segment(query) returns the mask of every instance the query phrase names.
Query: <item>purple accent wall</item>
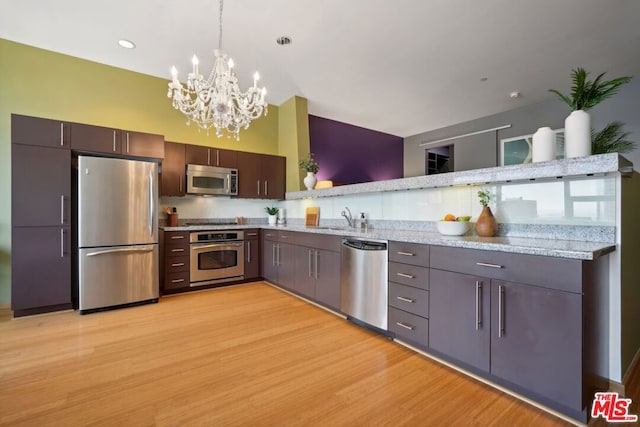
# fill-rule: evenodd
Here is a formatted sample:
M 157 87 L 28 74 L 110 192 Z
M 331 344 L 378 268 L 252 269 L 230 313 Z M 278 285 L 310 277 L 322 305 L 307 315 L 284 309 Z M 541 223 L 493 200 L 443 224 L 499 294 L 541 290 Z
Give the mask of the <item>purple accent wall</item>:
M 399 178 L 403 178 L 403 138 L 396 136 L 316 116 L 309 115 L 310 150 L 320 165 L 320 169 L 316 176 L 320 180 L 332 180 L 337 184 L 350 184 Z

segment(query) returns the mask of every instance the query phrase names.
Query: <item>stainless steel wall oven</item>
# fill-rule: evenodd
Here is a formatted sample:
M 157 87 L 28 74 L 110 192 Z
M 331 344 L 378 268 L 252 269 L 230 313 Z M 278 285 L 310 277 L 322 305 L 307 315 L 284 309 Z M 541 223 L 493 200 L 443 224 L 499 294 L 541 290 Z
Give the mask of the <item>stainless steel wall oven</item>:
M 215 231 L 190 232 L 190 272 L 191 280 L 190 287 L 199 286 L 244 279 L 244 231 Z

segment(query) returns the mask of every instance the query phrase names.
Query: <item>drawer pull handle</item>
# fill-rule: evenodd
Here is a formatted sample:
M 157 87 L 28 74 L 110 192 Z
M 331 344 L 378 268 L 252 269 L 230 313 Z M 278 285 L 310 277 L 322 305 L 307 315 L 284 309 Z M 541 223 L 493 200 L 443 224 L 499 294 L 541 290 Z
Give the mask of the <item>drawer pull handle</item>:
M 405 278 L 414 279 L 415 277 L 416 276 L 404 273 L 397 273 L 397 277 L 398 276 Z
M 415 256 L 415 254 L 413 253 L 398 251 L 397 254 L 403 256 Z
M 257 236 L 257 233 L 247 233 L 247 236 Z
M 180 267 L 185 265 L 185 263 L 172 263 L 171 266 L 174 267 Z
M 401 301 L 411 303 L 415 303 L 415 300 L 413 299 L 400 296 L 397 296 L 396 298 Z
M 501 269 L 503 268 L 503 266 L 495 264 L 486 263 L 480 262 L 476 262 L 476 265 L 486 267 Z
M 178 235 L 180 236 L 171 236 L 170 238 L 174 240 L 183 239 L 186 237 L 182 235 Z
M 396 325 L 409 330 L 414 330 L 415 328 L 414 326 L 406 324 L 402 322 L 396 322 Z
M 184 252 L 185 249 L 183 248 L 179 248 L 175 249 L 172 249 L 171 252 Z
M 180 283 L 185 281 L 185 279 L 181 278 L 183 279 L 174 279 L 170 281 L 173 283 Z
M 283 239 L 287 239 L 288 237 L 289 236 L 281 235 L 282 240 Z

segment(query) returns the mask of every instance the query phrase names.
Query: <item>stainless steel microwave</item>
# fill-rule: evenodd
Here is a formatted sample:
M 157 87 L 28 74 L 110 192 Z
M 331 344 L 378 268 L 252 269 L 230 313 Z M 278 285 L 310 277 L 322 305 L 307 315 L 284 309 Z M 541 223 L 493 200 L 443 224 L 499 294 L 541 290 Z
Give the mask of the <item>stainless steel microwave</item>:
M 187 193 L 201 195 L 237 195 L 238 185 L 238 173 L 237 169 L 188 164 L 186 173 L 187 177 Z

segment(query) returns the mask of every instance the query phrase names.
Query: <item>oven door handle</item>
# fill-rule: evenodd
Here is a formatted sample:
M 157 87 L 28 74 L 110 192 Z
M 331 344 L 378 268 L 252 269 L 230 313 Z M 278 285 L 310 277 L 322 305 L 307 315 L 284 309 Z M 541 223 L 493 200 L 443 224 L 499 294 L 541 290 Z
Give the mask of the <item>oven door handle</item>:
M 191 247 L 193 249 L 205 249 L 212 248 L 237 247 L 241 247 L 244 245 L 241 243 L 226 243 L 222 244 L 192 244 Z

